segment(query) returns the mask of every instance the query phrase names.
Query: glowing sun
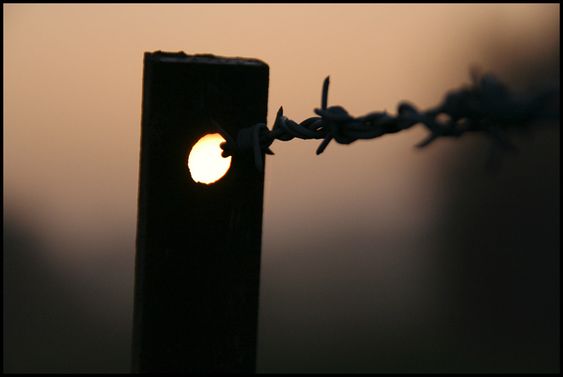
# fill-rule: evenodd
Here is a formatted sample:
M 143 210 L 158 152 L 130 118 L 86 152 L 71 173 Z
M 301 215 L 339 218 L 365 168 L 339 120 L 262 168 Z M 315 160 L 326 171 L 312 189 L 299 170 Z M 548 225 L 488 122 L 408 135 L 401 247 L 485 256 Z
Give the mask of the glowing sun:
M 220 144 L 226 140 L 218 133 L 214 133 L 205 135 L 199 139 L 190 151 L 187 163 L 191 177 L 194 181 L 206 184 L 210 184 L 215 182 L 224 176 L 229 169 L 231 164 L 231 156 L 225 158 L 221 156 L 222 151 Z

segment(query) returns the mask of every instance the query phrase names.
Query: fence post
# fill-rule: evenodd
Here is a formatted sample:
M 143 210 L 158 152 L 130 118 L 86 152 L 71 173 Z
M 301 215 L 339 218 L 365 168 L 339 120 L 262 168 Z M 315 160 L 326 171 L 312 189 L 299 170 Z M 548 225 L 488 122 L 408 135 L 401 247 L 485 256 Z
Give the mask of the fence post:
M 235 138 L 239 129 L 261 122 L 266 123 L 269 67 L 259 60 L 222 58 L 209 55 L 187 55 L 183 53 L 165 53 L 161 51 L 144 55 L 142 123 L 140 164 L 132 363 L 134 372 L 255 372 L 264 173 L 256 170 L 252 156 L 233 156 L 230 169 L 222 179 L 211 185 L 196 183 L 191 179 L 186 162 L 191 146 L 203 135 L 221 130 Z

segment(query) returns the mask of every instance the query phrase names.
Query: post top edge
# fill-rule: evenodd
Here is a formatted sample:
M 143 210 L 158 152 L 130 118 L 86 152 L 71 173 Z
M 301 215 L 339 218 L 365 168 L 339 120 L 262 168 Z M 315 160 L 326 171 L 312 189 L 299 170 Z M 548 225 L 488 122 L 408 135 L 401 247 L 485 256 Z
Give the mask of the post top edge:
M 176 52 L 167 52 L 158 50 L 154 52 L 145 52 L 144 55 L 145 61 L 154 60 L 164 62 L 190 63 L 203 64 L 221 64 L 244 65 L 262 65 L 268 67 L 267 63 L 255 58 L 235 57 L 227 57 L 210 54 L 197 54 L 189 55 L 182 51 Z

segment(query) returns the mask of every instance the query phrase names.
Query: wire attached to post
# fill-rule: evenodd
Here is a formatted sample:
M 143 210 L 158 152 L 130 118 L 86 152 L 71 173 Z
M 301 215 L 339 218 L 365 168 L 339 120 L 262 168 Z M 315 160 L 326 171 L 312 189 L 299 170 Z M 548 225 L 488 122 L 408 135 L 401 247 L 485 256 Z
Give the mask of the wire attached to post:
M 396 117 L 384 112 L 373 112 L 357 118 L 352 116 L 341 106 L 328 106 L 329 76 L 324 79 L 321 97 L 321 107 L 313 110 L 318 115 L 297 123 L 283 115 L 283 106 L 278 110 L 272 130 L 262 123 L 240 130 L 236 142 L 230 140 L 221 144 L 224 157 L 239 153 L 253 153 L 256 167 L 259 171 L 263 171 L 263 153 L 274 155 L 269 146 L 276 140 L 288 141 L 294 138 L 305 139 L 323 139 L 316 151 L 317 156 L 322 153 L 333 139 L 340 144 L 349 144 L 360 139 L 371 139 L 408 129 L 417 124 L 423 124 L 429 132 L 429 136 L 415 146 L 419 148 L 426 147 L 438 139 L 444 137 L 459 137 L 468 132 L 483 132 L 491 138 L 494 147 L 515 152 L 516 148 L 505 135 L 505 131 L 510 128 L 522 127 L 533 121 L 545 119 L 559 119 L 559 108 L 550 114 L 545 107 L 556 98 L 557 90 L 546 90 L 536 95 L 527 97 L 516 97 L 499 81 L 493 75 L 487 74 L 482 76 L 473 70 L 472 75 L 472 85 L 448 93 L 440 105 L 421 113 L 414 105 L 407 102 L 400 102 Z

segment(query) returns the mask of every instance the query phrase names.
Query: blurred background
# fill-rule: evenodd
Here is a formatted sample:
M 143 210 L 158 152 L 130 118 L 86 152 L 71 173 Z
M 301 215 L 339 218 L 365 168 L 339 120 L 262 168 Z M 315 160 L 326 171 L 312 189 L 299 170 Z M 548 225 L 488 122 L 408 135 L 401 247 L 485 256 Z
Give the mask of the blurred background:
M 130 361 L 142 87 L 143 52 L 160 50 L 259 58 L 270 65 L 269 126 L 281 104 L 289 118 L 299 121 L 311 116 L 320 102 L 322 79 L 331 75 L 330 104 L 343 106 L 355 116 L 385 109 L 395 115 L 398 102 L 407 99 L 423 110 L 440 102 L 447 91 L 468 83 L 471 66 L 493 73 L 517 91 L 533 91 L 546 85 L 559 88 L 559 5 L 401 5 L 360 4 L 354 5 L 148 5 L 50 5 L 4 4 L 3 8 L 4 54 L 4 185 L 3 372 L 129 372 Z M 527 132 L 511 135 L 520 153 L 503 155 L 500 168 L 493 173 L 485 168 L 491 144 L 483 135 L 467 135 L 457 140 L 441 140 L 421 151 L 413 146 L 427 135 L 422 127 L 347 146 L 331 143 L 323 155 L 315 156 L 317 141 L 274 142 L 266 171 L 259 323 L 258 372 L 559 372 L 559 245 L 560 207 L 559 122 L 541 122 Z

